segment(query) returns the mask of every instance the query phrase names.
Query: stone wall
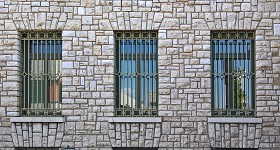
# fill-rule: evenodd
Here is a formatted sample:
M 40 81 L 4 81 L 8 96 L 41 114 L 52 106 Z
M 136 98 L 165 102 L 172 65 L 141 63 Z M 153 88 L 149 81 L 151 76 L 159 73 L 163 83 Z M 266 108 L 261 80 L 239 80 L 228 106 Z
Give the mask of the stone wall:
M 13 145 L 16 147 L 61 147 L 61 143 L 64 131 L 64 125 L 61 123 L 12 123 L 12 129 Z
M 265 0 L 43 0 L 0 0 L 0 116 L 0 148 L 11 149 L 18 146 L 16 138 L 20 144 L 19 136 L 22 132 L 15 132 L 15 129 L 30 132 L 29 127 L 40 126 L 47 126 L 51 129 L 51 124 L 18 123 L 14 124 L 10 122 L 10 117 L 19 116 L 19 102 L 22 95 L 20 91 L 21 83 L 20 73 L 21 65 L 19 32 L 24 31 L 62 31 L 63 35 L 62 91 L 62 114 L 65 118 L 63 125 L 63 135 L 60 147 L 66 147 L 107 149 L 113 146 L 123 147 L 134 146 L 133 139 L 139 139 L 137 146 L 156 147 L 165 148 L 208 149 L 212 147 L 233 146 L 235 141 L 244 147 L 258 147 L 262 149 L 276 149 L 280 147 L 280 55 L 279 51 L 280 43 L 280 2 Z M 211 115 L 211 75 L 210 52 L 210 34 L 211 30 L 253 30 L 256 34 L 256 103 L 257 117 L 262 119 L 263 123 L 254 125 L 232 124 L 215 124 L 213 128 L 208 119 Z M 118 30 L 154 30 L 158 31 L 159 108 L 159 115 L 162 119 L 161 123 L 151 124 L 153 123 L 109 124 L 107 119 L 114 116 L 114 74 L 114 32 Z M 224 144 L 220 141 L 213 142 L 213 132 L 225 139 Z M 260 130 L 260 134 L 252 133 L 253 129 Z M 33 144 L 26 144 L 22 146 L 30 146 Z M 42 147 L 52 147 L 46 144 Z M 130 139 L 132 143 L 127 143 Z

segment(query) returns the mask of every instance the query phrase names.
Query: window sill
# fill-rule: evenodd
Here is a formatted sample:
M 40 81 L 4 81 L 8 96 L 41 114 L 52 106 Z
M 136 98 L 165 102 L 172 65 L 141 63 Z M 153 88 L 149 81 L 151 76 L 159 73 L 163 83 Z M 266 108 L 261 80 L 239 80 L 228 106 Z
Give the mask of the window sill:
M 108 118 L 108 122 L 113 123 L 113 122 L 126 123 L 161 123 L 162 121 L 161 117 L 110 117 L 112 118 Z
M 10 120 L 10 122 L 35 122 L 39 123 L 46 122 L 50 123 L 54 122 L 52 123 L 57 123 L 64 122 L 64 117 L 11 117 Z
M 262 118 L 251 118 L 243 117 L 245 118 L 239 117 L 210 117 L 212 118 L 208 118 L 208 123 L 242 123 L 240 124 L 245 123 L 243 124 L 248 123 L 256 124 L 258 123 L 262 123 Z

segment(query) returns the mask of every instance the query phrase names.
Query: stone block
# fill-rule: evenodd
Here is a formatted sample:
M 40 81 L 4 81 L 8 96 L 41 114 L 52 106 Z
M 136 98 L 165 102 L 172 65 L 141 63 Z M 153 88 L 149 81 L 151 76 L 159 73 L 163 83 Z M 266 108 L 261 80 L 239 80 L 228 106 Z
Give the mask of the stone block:
M 273 27 L 274 35 L 280 35 L 280 24 L 274 24 Z
M 42 133 L 33 133 L 33 139 L 32 137 L 33 143 L 33 147 L 42 147 L 43 140 L 42 137 Z

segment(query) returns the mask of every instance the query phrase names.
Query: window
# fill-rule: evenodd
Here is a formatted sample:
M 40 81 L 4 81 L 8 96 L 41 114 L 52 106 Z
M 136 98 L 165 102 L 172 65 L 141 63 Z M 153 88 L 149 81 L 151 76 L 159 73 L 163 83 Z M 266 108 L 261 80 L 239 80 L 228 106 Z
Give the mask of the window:
M 22 93 L 21 110 L 20 112 L 22 116 L 54 116 L 60 114 L 62 96 L 61 75 L 62 46 L 61 33 L 59 32 L 22 32 L 21 35 L 21 45 L 22 70 L 21 74 L 22 78 Z
M 254 89 L 255 81 L 254 51 L 254 31 L 223 31 L 221 32 L 215 31 L 211 33 L 211 44 L 212 76 L 212 115 L 214 116 L 249 117 L 255 116 L 255 87 Z
M 127 117 L 132 116 L 136 117 L 139 116 L 157 116 L 158 97 L 157 96 L 158 90 L 157 57 L 157 32 L 150 31 L 141 32 L 115 32 L 116 40 L 116 69 L 115 73 L 116 85 L 116 110 L 115 112 L 116 116 L 125 116 Z

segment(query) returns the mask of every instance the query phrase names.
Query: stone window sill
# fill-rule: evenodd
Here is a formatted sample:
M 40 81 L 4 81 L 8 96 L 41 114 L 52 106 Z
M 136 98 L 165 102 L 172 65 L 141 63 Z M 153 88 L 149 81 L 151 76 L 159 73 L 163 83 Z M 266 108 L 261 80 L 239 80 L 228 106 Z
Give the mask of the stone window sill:
M 50 123 L 54 122 L 52 123 L 58 123 L 66 121 L 64 119 L 64 117 L 11 117 L 10 120 L 10 122 L 28 122 L 32 123 L 31 122 L 43 123 L 45 122 Z
M 208 123 L 240 123 L 242 124 L 249 123 L 253 124 L 262 123 L 262 118 L 249 118 L 243 117 L 245 118 L 241 117 L 210 117 L 212 118 L 208 118 Z
M 110 117 L 109 119 L 108 117 L 108 122 L 113 123 L 115 122 L 120 123 L 161 123 L 162 121 L 161 117 Z

